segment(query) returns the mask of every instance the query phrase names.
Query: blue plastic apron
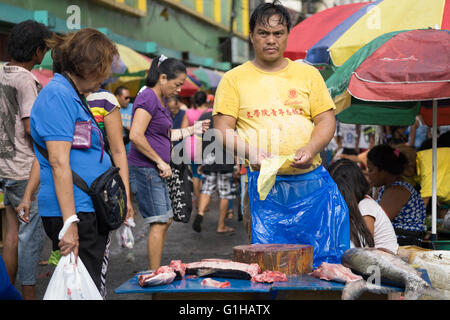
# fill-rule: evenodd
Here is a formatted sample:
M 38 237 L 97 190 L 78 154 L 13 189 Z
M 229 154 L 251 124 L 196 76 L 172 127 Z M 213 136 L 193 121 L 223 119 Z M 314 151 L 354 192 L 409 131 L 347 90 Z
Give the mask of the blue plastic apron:
M 335 263 L 341 263 L 341 256 L 350 246 L 350 228 L 348 208 L 337 186 L 323 166 L 319 166 L 318 168 L 308 173 L 299 175 L 283 175 L 277 176 L 273 187 L 265 200 L 259 200 L 257 189 L 257 180 L 260 172 L 247 172 L 248 178 L 249 201 L 251 213 L 252 243 L 257 244 L 268 244 L 272 243 L 285 244 L 305 244 L 314 246 L 313 259 L 313 268 L 317 268 L 322 262 Z

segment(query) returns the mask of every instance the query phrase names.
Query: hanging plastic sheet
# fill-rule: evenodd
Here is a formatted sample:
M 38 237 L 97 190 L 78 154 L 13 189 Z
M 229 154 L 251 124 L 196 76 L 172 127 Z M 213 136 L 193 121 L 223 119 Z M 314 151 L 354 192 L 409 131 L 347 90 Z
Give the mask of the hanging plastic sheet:
M 350 246 L 350 229 L 348 208 L 337 187 L 325 168 L 321 166 L 307 174 L 287 176 L 289 175 L 276 176 L 275 182 L 265 200 L 260 200 L 257 184 L 259 172 L 248 172 L 248 184 L 252 231 L 252 244 L 268 244 L 272 243 L 287 244 L 305 244 L 314 246 L 314 253 L 313 268 L 318 267 L 322 262 L 335 263 L 341 263 L 341 256 Z
M 287 161 L 293 162 L 295 155 L 290 155 L 288 156 L 274 156 L 263 159 L 261 165 L 260 173 L 257 182 L 257 188 L 259 195 L 259 200 L 265 200 L 268 194 L 273 186 L 275 182 L 276 176 L 278 171 L 284 164 Z

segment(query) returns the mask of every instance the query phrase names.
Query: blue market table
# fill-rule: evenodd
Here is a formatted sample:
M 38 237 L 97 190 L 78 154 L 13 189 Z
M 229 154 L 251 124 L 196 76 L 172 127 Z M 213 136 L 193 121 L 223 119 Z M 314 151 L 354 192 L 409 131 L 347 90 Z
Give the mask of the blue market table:
M 158 300 L 162 299 L 193 300 L 220 300 L 224 299 L 233 300 L 268 300 L 277 299 L 288 300 L 292 299 L 301 300 L 328 300 L 341 299 L 341 295 L 345 284 L 317 279 L 308 275 L 296 276 L 288 276 L 288 282 L 277 282 L 270 284 L 252 282 L 248 280 L 243 280 L 219 278 L 212 278 L 219 281 L 228 281 L 231 287 L 223 288 L 217 288 L 202 286 L 201 284 L 202 278 L 175 280 L 171 284 L 144 288 L 140 287 L 138 283 L 138 274 L 116 288 L 114 292 L 118 294 L 141 293 L 151 295 L 151 299 Z M 392 294 L 382 295 L 366 292 L 361 295 L 360 299 L 383 300 L 392 298 Z M 418 269 L 422 274 L 422 278 L 431 284 L 426 270 Z M 382 285 L 390 288 L 399 293 L 404 291 L 404 288 L 388 285 Z

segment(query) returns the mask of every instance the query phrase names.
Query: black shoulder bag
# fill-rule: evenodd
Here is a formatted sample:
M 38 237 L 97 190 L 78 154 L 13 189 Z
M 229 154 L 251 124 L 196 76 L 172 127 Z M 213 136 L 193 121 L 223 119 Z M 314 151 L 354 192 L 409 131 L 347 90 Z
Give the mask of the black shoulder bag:
M 73 183 L 91 197 L 94 207 L 97 220 L 98 230 L 100 233 L 105 234 L 120 227 L 126 218 L 127 206 L 127 199 L 125 186 L 119 174 L 119 168 L 114 166 L 113 158 L 111 157 L 112 166 L 93 181 L 90 187 L 81 177 L 72 170 Z M 82 103 L 83 108 L 86 110 L 105 137 L 105 132 L 100 128 L 95 120 L 85 99 L 78 91 L 71 78 L 64 74 L 66 78 L 71 84 L 77 93 Z M 35 142 L 35 144 L 40 153 L 48 160 L 48 151 Z M 110 155 L 108 141 L 104 140 L 105 150 Z

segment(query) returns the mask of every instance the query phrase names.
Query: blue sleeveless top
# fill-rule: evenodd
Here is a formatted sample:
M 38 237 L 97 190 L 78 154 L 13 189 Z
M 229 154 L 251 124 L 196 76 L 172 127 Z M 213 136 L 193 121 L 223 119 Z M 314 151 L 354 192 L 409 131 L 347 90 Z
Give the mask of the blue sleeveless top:
M 396 181 L 390 186 L 398 185 L 403 187 L 409 191 L 411 195 L 408 201 L 401 210 L 400 212 L 392 222 L 394 228 L 397 228 L 410 231 L 424 231 L 425 227 L 426 210 L 425 205 L 421 197 L 419 192 L 410 184 L 406 182 L 400 181 Z M 385 189 L 384 185 L 380 190 L 376 201 L 379 203 Z

